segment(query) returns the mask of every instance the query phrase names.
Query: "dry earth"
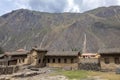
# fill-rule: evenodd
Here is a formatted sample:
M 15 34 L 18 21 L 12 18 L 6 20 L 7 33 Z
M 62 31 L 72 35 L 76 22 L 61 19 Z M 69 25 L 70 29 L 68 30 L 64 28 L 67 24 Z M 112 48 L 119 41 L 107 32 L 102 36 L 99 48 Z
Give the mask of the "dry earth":
M 43 75 L 38 75 L 36 76 L 23 78 L 13 78 L 10 80 L 69 80 L 64 76 L 59 75 L 55 76 Z

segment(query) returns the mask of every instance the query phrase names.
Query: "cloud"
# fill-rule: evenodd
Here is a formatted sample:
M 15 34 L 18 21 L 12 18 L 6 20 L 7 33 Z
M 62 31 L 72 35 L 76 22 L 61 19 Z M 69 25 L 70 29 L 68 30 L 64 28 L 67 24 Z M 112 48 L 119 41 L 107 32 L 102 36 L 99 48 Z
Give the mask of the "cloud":
M 67 3 L 67 1 L 65 0 L 30 0 L 29 3 L 29 4 L 31 8 L 32 9 L 46 12 L 63 12 L 64 9 Z
M 88 0 L 90 1 L 86 0 L 30 0 L 29 2 L 31 9 L 42 11 L 47 12 L 54 12 L 52 13 L 57 12 L 82 12 L 93 9 L 99 7 L 104 6 L 119 5 L 120 5 L 120 0 L 113 0 L 115 1 L 111 0 Z
M 0 0 L 0 15 L 10 12 L 10 11 L 22 8 L 30 9 L 29 4 L 28 5 L 29 0 Z
M 78 4 L 75 3 L 74 0 L 30 0 L 29 5 L 30 3 L 31 9 L 47 12 L 53 12 L 51 13 L 56 12 L 80 12 Z
M 25 8 L 23 9 L 27 8 L 30 8 L 29 4 L 29 0 L 8 0 L 11 1 L 16 7 L 21 8 Z
M 45 12 L 57 13 L 64 12 L 82 12 L 86 11 L 99 7 L 104 6 L 119 5 L 120 5 L 120 0 L 0 0 L 0 15 L 8 12 L 12 10 L 19 9 L 21 8 L 35 10 Z
M 82 6 L 81 4 L 82 10 L 82 12 L 85 11 L 96 8 L 100 6 L 102 6 L 106 3 L 105 2 L 104 0 L 88 0 L 90 1 L 86 0 L 82 0 Z
M 96 7 L 109 6 L 116 5 L 120 5 L 120 3 L 117 2 L 120 2 L 120 0 L 113 0 L 115 1 L 111 0 L 88 0 L 90 1 L 86 0 L 82 0 L 82 5 L 81 6 L 82 8 L 82 12 L 93 9 L 98 8 Z
M 67 4 L 63 12 L 80 12 L 80 8 L 78 3 L 77 5 L 74 0 L 67 0 Z

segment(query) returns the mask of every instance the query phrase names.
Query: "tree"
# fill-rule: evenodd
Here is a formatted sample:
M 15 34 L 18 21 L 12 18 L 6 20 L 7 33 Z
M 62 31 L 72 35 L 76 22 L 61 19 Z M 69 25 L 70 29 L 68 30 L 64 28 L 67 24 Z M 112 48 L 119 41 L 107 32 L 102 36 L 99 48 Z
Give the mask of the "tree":
M 0 54 L 3 54 L 4 52 L 3 48 L 1 46 L 0 48 Z

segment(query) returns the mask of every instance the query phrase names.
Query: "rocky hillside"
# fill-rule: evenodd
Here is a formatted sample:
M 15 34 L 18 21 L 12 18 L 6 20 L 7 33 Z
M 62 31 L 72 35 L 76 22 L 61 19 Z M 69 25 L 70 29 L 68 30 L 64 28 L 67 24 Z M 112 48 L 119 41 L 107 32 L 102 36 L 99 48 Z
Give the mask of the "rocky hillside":
M 96 52 L 101 48 L 119 48 L 120 46 L 120 7 L 118 6 L 113 6 L 111 7 L 103 7 L 99 8 L 83 13 L 48 13 L 33 11 L 23 9 L 12 11 L 12 12 L 1 16 L 0 19 L 0 46 L 4 48 L 5 50 L 10 51 L 15 50 L 21 48 L 27 49 L 28 50 L 32 48 L 30 47 L 37 46 L 38 46 L 42 48 L 46 48 L 50 50 L 82 50 L 83 46 L 84 38 L 84 34 L 86 34 L 87 44 L 87 52 Z

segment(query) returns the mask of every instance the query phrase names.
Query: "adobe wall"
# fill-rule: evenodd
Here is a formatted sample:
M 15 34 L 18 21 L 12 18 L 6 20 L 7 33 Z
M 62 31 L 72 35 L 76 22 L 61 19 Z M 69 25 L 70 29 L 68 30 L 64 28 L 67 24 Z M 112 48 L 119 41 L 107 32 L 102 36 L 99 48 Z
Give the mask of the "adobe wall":
M 30 51 L 32 52 L 27 56 L 26 63 L 32 65 L 30 66 L 39 67 L 43 67 L 45 64 L 43 60 L 44 60 L 46 52 L 42 51 L 32 50 L 34 51 Z
M 27 65 L 28 63 L 28 58 L 21 58 L 17 59 L 17 64 L 15 64 L 20 66 L 23 65 Z
M 116 68 L 120 67 L 120 64 L 115 64 L 114 59 L 114 57 L 109 57 L 109 62 L 111 63 L 107 64 L 105 63 L 104 58 L 103 56 L 100 60 L 101 68 L 102 70 L 115 71 L 116 69 Z
M 38 52 L 37 57 L 37 63 L 36 67 L 44 67 L 45 65 L 45 54 L 47 53 L 43 52 Z
M 60 68 L 71 67 L 71 69 L 78 69 L 78 64 L 77 61 L 78 63 L 78 58 L 74 56 L 75 57 L 69 56 L 62 56 L 64 57 L 60 56 L 55 56 L 57 57 L 53 56 L 47 56 L 46 59 L 46 66 L 49 67 L 56 67 Z M 55 62 L 53 62 L 53 59 L 55 59 Z M 66 59 L 66 62 L 63 60 Z M 72 61 L 71 63 L 71 59 L 73 59 Z M 49 58 L 49 63 L 48 61 Z M 60 58 L 60 63 L 59 61 Z
M 61 68 L 65 68 L 66 67 L 67 68 L 68 67 L 74 70 L 77 70 L 78 68 L 78 64 L 76 63 L 47 63 L 46 66 L 48 67 Z

